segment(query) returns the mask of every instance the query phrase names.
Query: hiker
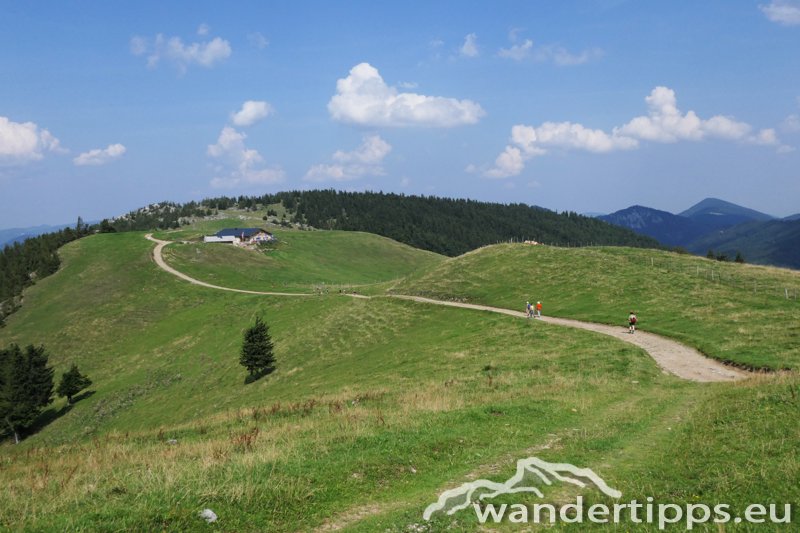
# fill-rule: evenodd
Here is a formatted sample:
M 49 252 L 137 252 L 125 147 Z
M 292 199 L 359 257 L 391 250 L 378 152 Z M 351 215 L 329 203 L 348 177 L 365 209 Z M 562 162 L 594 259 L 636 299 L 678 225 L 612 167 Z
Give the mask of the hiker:
M 536 312 L 537 318 L 541 318 L 542 305 L 540 301 L 537 301 L 536 308 Z
M 532 305 L 527 300 L 525 310 L 526 308 L 526 318 L 531 318 L 533 311 Z
M 630 334 L 634 334 L 637 321 L 637 317 L 633 310 L 631 311 L 628 318 L 629 328 L 629 332 Z

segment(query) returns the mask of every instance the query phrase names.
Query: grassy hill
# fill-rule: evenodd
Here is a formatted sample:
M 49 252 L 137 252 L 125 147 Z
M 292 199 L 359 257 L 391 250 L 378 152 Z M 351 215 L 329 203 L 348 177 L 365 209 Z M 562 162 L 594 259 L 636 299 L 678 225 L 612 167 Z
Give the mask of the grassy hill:
M 641 328 L 681 340 L 718 359 L 756 368 L 800 368 L 800 272 L 732 263 L 722 263 L 692 256 L 659 251 L 624 248 L 592 248 L 568 249 L 542 246 L 498 245 L 479 249 L 415 275 L 392 288 L 395 292 L 449 299 L 453 298 L 522 310 L 527 300 L 541 300 L 547 314 L 610 324 L 624 324 L 629 310 L 637 310 Z
M 307 531 L 326 524 L 356 531 L 409 531 L 442 490 L 478 476 L 504 481 L 512 474 L 516 460 L 534 454 L 544 459 L 592 467 L 629 500 L 634 498 L 681 503 L 725 501 L 740 510 L 750 502 L 797 502 L 800 467 L 796 454 L 800 431 L 795 421 L 800 381 L 794 372 L 735 384 L 697 385 L 664 374 L 643 351 L 607 337 L 501 316 L 384 298 L 354 299 L 334 294 L 301 299 L 234 294 L 190 285 L 158 269 L 149 257 L 153 246 L 139 233 L 93 235 L 62 248 L 63 269 L 26 291 L 23 307 L 0 332 L 0 343 L 45 343 L 59 375 L 74 362 L 94 380 L 93 393 L 69 409 L 59 399 L 45 415 L 48 423 L 18 446 L 0 445 L 0 528 L 38 530 L 195 530 L 208 527 L 196 515 L 207 506 L 221 517 L 211 529 L 231 531 Z M 242 333 L 257 314 L 263 314 L 275 341 L 278 369 L 273 375 L 247 386 L 237 359 Z M 436 518 L 429 531 L 479 529 L 472 512 Z M 413 281 L 448 270 L 458 282 L 459 262 L 482 256 L 483 250 L 436 266 L 437 257 L 418 256 L 428 272 Z M 507 272 L 499 255 L 488 273 L 466 272 L 499 287 Z M 340 279 L 367 278 L 363 265 L 340 263 Z M 551 501 L 564 501 L 579 489 L 562 484 L 546 494 Z M 302 286 L 307 272 L 283 269 L 286 284 Z M 312 232 L 307 241 L 295 241 L 291 250 L 329 244 Z M 296 264 L 313 263 L 311 251 Z M 439 276 L 435 290 L 449 287 Z M 768 323 L 759 313 L 752 320 Z M 374 279 L 387 279 L 388 269 Z
M 176 243 L 165 248 L 164 258 L 174 267 L 200 280 L 229 287 L 262 291 L 289 290 L 311 292 L 323 285 L 327 287 L 352 286 L 388 281 L 411 273 L 417 269 L 433 266 L 443 260 L 443 256 L 413 248 L 380 236 L 360 232 L 273 230 L 279 241 L 265 252 L 256 252 L 227 245 L 212 245 L 200 243 L 184 244 Z M 171 238 L 169 233 L 161 233 L 164 238 Z

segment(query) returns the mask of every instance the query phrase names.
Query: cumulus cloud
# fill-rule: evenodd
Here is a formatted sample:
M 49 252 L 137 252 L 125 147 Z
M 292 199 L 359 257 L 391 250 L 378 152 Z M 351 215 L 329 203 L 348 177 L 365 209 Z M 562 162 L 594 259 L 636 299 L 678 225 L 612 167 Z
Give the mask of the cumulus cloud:
M 661 86 L 653 89 L 645 99 L 648 109 L 648 115 L 636 117 L 622 127 L 615 129 L 615 133 L 655 142 L 670 143 L 681 141 L 698 141 L 710 138 L 750 142 L 754 144 L 778 144 L 774 130 L 762 130 L 753 134 L 751 125 L 719 114 L 708 119 L 701 119 L 694 111 L 682 112 L 678 109 L 675 91 L 666 87 Z
M 636 117 L 622 126 L 613 128 L 611 132 L 588 128 L 578 123 L 564 122 L 546 122 L 537 127 L 519 124 L 512 127 L 509 143 L 496 159 L 493 166 L 483 171 L 483 176 L 491 178 L 504 178 L 521 174 L 526 162 L 534 157 L 545 155 L 553 149 L 586 151 L 596 153 L 604 153 L 638 148 L 641 141 L 664 143 L 674 143 L 680 141 L 700 141 L 712 138 L 758 145 L 776 146 L 779 152 L 791 151 L 790 147 L 781 145 L 775 130 L 770 128 L 756 131 L 748 124 L 729 117 L 719 115 L 703 120 L 693 111 L 683 112 L 679 110 L 674 90 L 665 87 L 655 87 L 645 99 L 648 109 L 648 115 Z
M 174 64 L 181 73 L 185 72 L 189 66 L 198 65 L 206 68 L 210 68 L 223 61 L 231 55 L 232 51 L 230 44 L 227 40 L 217 37 L 209 41 L 189 43 L 185 44 L 180 37 L 166 37 L 161 33 L 152 38 L 137 36 L 133 37 L 130 42 L 130 50 L 133 55 L 140 56 L 147 55 L 147 68 L 156 68 L 162 60 L 168 61 Z M 205 35 L 201 33 L 203 26 L 198 29 L 198 34 Z
M 420 126 L 425 127 L 452 127 L 477 123 L 485 113 L 480 105 L 470 100 L 459 100 L 452 98 L 422 95 L 409 92 L 400 92 L 395 88 L 386 84 L 376 68 L 367 63 L 361 63 L 351 69 L 348 76 L 337 81 L 337 94 L 332 97 L 328 104 L 328 110 L 334 120 L 363 126 L 384 127 Z
M 379 176 L 385 174 L 382 164 L 383 159 L 390 153 L 392 146 L 377 135 L 369 135 L 364 137 L 360 146 L 351 152 L 344 152 L 338 149 L 332 156 L 334 163 L 330 164 L 321 164 L 312 166 L 305 175 L 305 180 L 318 182 L 325 181 L 352 181 L 368 175 L 373 176 Z
M 120 157 L 126 153 L 126 147 L 121 144 L 117 143 L 110 145 L 104 149 L 95 149 L 82 153 L 73 159 L 73 163 L 77 166 L 97 166 L 106 164 Z
M 250 126 L 262 120 L 273 112 L 273 108 L 268 102 L 262 101 L 254 101 L 250 100 L 245 102 L 240 110 L 231 115 L 231 121 L 235 126 L 244 127 Z
M 466 34 L 464 42 L 460 49 L 460 55 L 467 57 L 477 57 L 479 54 L 477 43 L 477 36 L 475 33 L 471 33 L 467 35 Z
M 221 163 L 215 169 L 219 175 L 211 179 L 211 186 L 218 188 L 230 188 L 242 185 L 264 185 L 277 183 L 283 181 L 285 177 L 283 170 L 277 167 L 267 166 L 264 159 L 257 150 L 247 148 L 245 144 L 246 134 L 240 132 L 229 126 L 225 126 L 222 131 L 216 143 L 207 147 L 207 154 Z
M 32 122 L 19 123 L 12 121 L 6 117 L 0 116 L 0 163 L 9 164 L 21 164 L 42 159 L 46 152 L 65 153 L 65 149 L 60 146 L 60 141 L 46 129 L 41 128 L 36 124 Z
M 783 25 L 788 26 L 800 25 L 800 3 L 786 0 L 775 0 L 767 5 L 759 5 L 759 8 L 770 21 Z

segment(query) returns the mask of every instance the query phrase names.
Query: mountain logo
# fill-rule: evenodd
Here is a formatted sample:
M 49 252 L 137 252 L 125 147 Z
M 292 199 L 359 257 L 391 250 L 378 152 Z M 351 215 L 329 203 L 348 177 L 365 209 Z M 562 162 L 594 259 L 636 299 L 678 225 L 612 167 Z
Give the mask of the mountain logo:
M 441 512 L 451 515 L 468 507 L 475 500 L 483 501 L 505 494 L 532 493 L 541 498 L 545 496 L 536 485 L 540 482 L 548 486 L 553 484 L 553 480 L 569 483 L 582 488 L 593 485 L 607 496 L 617 499 L 623 496 L 621 492 L 611 487 L 591 469 L 578 467 L 568 463 L 551 463 L 535 457 L 517 460 L 516 474 L 503 483 L 482 479 L 463 484 L 458 487 L 441 493 L 437 501 L 426 508 L 423 514 L 424 520 L 429 520 L 434 513 Z

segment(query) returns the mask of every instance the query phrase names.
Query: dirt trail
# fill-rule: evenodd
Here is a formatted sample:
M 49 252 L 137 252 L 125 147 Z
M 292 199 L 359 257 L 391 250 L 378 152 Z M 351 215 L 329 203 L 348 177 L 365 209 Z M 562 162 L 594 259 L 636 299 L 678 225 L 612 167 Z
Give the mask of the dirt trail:
M 546 323 L 587 330 L 611 336 L 642 348 L 653 358 L 662 369 L 684 379 L 700 382 L 732 381 L 748 377 L 749 373 L 742 371 L 706 357 L 696 350 L 671 339 L 651 333 L 640 331 L 630 335 L 627 327 L 614 326 L 546 316 L 542 316 L 540 320 Z M 442 301 L 422 297 L 395 295 L 394 297 L 425 303 L 494 312 L 522 318 L 526 316 L 524 312 L 482 305 Z
M 193 278 L 169 266 L 164 260 L 162 254 L 163 247 L 174 241 L 165 241 L 154 238 L 151 234 L 146 234 L 145 238 L 157 244 L 153 252 L 153 258 L 158 266 L 167 272 L 190 283 L 201 286 L 214 289 L 240 293 L 260 295 L 305 297 L 314 296 L 313 294 L 303 293 L 263 292 L 224 287 L 211 284 Z
M 673 340 L 651 333 L 639 331 L 632 335 L 628 333 L 627 328 L 553 317 L 543 316 L 540 320 L 546 323 L 587 330 L 611 336 L 644 349 L 657 363 L 662 369 L 681 378 L 697 382 L 709 382 L 732 381 L 745 378 L 750 374 L 706 357 L 696 350 Z M 198 280 L 180 272 L 169 266 L 162 257 L 162 249 L 172 241 L 164 241 L 154 238 L 150 233 L 145 238 L 157 244 L 153 252 L 153 258 L 159 267 L 177 277 L 194 284 L 218 290 L 258 295 L 302 297 L 316 296 L 308 293 L 291 293 L 254 291 L 224 287 L 211 284 Z M 443 301 L 414 296 L 394 295 L 392 297 L 410 300 L 423 303 L 494 312 L 524 319 L 525 313 L 502 308 L 473 304 Z M 360 298 L 370 298 L 362 295 L 348 295 Z

